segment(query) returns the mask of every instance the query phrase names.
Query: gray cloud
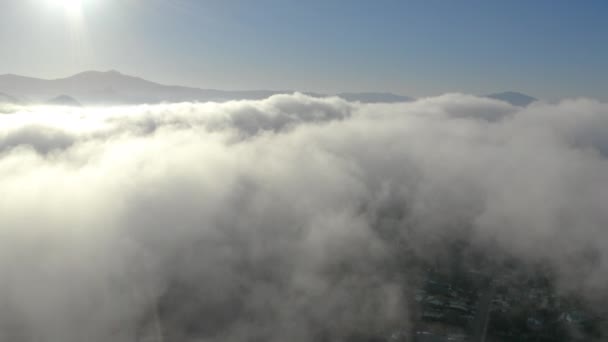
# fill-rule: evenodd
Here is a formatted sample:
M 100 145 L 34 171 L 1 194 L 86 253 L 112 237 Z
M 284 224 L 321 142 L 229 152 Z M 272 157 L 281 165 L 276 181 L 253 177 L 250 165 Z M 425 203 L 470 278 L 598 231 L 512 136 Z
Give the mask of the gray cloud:
M 355 104 L 336 98 L 317 99 L 294 93 L 257 101 L 102 108 L 21 107 L 0 116 L 0 272 L 0 341 L 134 341 L 138 336 L 162 334 L 170 341 L 185 340 L 188 332 L 210 341 L 307 341 L 324 338 L 338 341 L 354 333 L 390 331 L 408 324 L 407 286 L 415 281 L 415 270 L 404 268 L 409 256 L 436 259 L 453 239 L 465 239 L 482 248 L 500 250 L 530 263 L 544 262 L 555 269 L 561 290 L 582 293 L 599 306 L 606 303 L 608 264 L 608 163 L 607 159 L 608 105 L 583 98 L 554 104 L 539 103 L 523 109 L 497 101 L 457 93 L 400 104 Z

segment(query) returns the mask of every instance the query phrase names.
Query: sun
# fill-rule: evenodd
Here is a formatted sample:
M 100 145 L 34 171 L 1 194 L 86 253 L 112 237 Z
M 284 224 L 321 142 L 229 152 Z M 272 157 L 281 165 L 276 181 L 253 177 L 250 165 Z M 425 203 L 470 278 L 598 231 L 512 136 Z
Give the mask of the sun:
M 82 0 L 48 0 L 54 5 L 63 7 L 63 8 L 66 13 L 67 14 L 71 16 L 76 16 L 80 14 L 82 7 Z

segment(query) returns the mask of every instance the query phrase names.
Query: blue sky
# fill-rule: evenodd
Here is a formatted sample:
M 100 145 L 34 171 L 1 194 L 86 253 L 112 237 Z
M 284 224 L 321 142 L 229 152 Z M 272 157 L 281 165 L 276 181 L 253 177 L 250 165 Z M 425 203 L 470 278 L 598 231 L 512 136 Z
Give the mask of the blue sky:
M 78 21 L 50 0 L 0 0 L 0 73 L 13 73 L 50 78 L 60 77 L 90 69 L 103 70 L 114 69 L 160 82 L 226 89 L 292 89 L 327 92 L 350 91 L 386 91 L 415 96 L 433 95 L 449 91 L 484 93 L 506 90 L 517 90 L 548 99 L 575 96 L 588 96 L 608 100 L 608 1 L 518 1 L 472 1 L 312 0 L 308 1 L 274 0 L 237 1 L 231 0 L 82 0 L 83 12 Z

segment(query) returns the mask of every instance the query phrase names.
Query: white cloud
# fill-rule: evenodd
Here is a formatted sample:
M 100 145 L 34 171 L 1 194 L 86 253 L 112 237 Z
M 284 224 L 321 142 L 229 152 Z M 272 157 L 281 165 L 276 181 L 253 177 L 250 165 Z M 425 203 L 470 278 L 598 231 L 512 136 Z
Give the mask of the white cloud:
M 402 291 L 409 273 L 397 273 L 391 266 L 404 247 L 423 258 L 441 255 L 441 247 L 456 236 L 465 237 L 481 247 L 496 248 L 530 262 L 546 261 L 556 268 L 563 290 L 573 289 L 605 304 L 608 267 L 608 160 L 608 104 L 583 99 L 519 108 L 500 102 L 456 93 L 402 104 L 352 104 L 336 98 L 318 99 L 298 94 L 272 96 L 268 100 L 105 108 L 15 107 L 0 115 L 0 194 L 0 339 L 60 341 L 132 341 L 144 322 L 154 322 L 154 312 L 164 312 L 166 334 L 176 334 L 191 317 L 205 317 L 195 328 L 212 341 L 241 341 L 247 336 L 269 341 L 308 341 L 322 333 L 337 337 L 354 330 L 379 331 L 402 325 L 407 321 Z M 595 263 L 582 263 L 581 254 L 595 252 Z

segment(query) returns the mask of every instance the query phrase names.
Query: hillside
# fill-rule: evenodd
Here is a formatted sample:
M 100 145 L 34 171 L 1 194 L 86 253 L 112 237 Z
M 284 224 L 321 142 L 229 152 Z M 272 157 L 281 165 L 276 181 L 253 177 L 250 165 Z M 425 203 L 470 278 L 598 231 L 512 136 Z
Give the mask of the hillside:
M 108 72 L 87 71 L 65 78 L 50 80 L 21 76 L 12 74 L 0 75 L 0 91 L 16 95 L 30 103 L 45 103 L 49 99 L 67 94 L 71 97 L 76 98 L 84 105 L 131 104 L 195 101 L 220 101 L 254 99 L 262 99 L 277 94 L 294 92 L 290 90 L 256 90 L 234 91 L 210 89 L 165 85 L 153 82 L 138 77 L 130 76 L 113 70 Z M 344 93 L 337 95 L 350 101 L 373 102 L 390 102 L 407 101 L 411 98 L 389 93 Z M 323 94 L 315 94 L 312 96 L 328 96 Z

